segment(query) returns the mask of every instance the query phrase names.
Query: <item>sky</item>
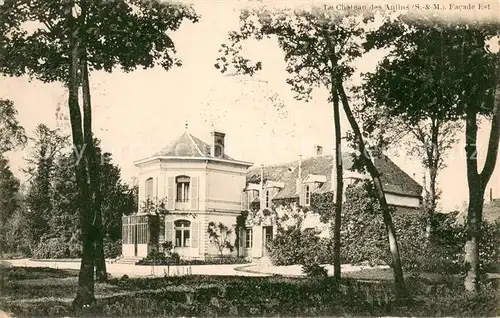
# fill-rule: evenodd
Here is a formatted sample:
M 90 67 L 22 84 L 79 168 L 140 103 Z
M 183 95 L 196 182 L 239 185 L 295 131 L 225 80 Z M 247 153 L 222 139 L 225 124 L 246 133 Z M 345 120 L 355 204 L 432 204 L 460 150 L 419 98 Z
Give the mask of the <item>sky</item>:
M 274 41 L 270 40 L 247 44 L 245 48 L 248 56 L 263 63 L 263 70 L 255 77 L 222 75 L 213 65 L 219 53 L 220 44 L 226 41 L 228 31 L 238 28 L 238 10 L 241 6 L 241 1 L 194 1 L 195 10 L 202 16 L 200 22 L 195 24 L 186 21 L 172 36 L 177 48 L 177 57 L 183 61 L 183 66 L 174 68 L 167 72 L 160 68 L 124 73 L 118 70 L 112 73 L 96 72 L 91 73 L 91 84 L 93 108 L 93 129 L 97 138 L 101 139 L 103 150 L 113 153 L 113 161 L 121 167 L 124 181 L 129 181 L 139 172 L 132 162 L 150 156 L 180 136 L 185 130 L 186 123 L 191 134 L 207 142 L 213 129 L 217 129 L 226 132 L 226 153 L 237 159 L 265 165 L 296 160 L 299 155 L 312 156 L 315 144 L 323 146 L 325 154 L 332 154 L 334 136 L 331 106 L 327 101 L 327 92 L 323 89 L 316 90 L 310 102 L 297 101 L 285 81 L 287 77 L 283 54 Z M 3 78 L 0 83 L 0 97 L 11 99 L 19 112 L 19 120 L 30 136 L 37 124 L 43 123 L 52 128 L 60 127 L 70 133 L 68 120 L 56 120 L 56 113 L 67 114 L 67 93 L 59 83 L 47 84 L 25 78 Z M 467 199 L 467 186 L 465 164 L 464 141 L 463 137 L 450 152 L 445 162 L 447 166 L 440 174 L 437 186 L 443 191 L 440 205 L 445 211 L 460 208 Z M 402 149 L 390 153 L 390 158 L 411 176 L 421 183 L 423 170 L 418 159 L 407 157 Z M 366 55 L 355 63 L 357 71 L 353 81 L 359 79 L 359 73 L 372 71 L 384 52 L 375 52 Z M 29 147 L 23 151 L 16 151 L 9 154 L 14 172 L 20 179 L 26 179 L 20 169 L 25 165 L 24 159 L 29 152 Z M 484 161 L 489 131 L 489 122 L 481 121 L 478 142 L 480 165 Z M 500 160 L 498 160 L 494 174 L 487 189 L 492 188 L 493 197 L 500 198 Z M 348 127 L 347 121 L 342 117 L 342 127 Z M 275 103 L 276 97 L 283 103 Z

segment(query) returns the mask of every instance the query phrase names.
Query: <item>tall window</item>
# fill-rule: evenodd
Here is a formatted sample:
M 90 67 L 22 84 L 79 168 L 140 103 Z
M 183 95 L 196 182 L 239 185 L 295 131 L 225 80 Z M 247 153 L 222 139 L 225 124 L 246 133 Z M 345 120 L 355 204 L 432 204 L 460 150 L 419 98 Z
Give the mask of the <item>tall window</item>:
M 186 176 L 180 176 L 176 178 L 177 196 L 176 198 L 177 202 L 188 202 L 189 200 L 190 186 L 190 178 Z
M 251 248 L 253 245 L 253 233 L 252 228 L 246 228 L 246 235 L 245 244 L 246 248 Z
M 190 246 L 190 230 L 191 222 L 186 220 L 178 220 L 174 222 L 175 230 L 175 246 L 178 247 L 186 247 Z
M 146 198 L 151 198 L 153 195 L 153 178 L 148 178 L 145 182 L 145 194 Z
M 310 205 L 310 195 L 311 195 L 310 191 L 310 187 L 311 186 L 307 185 L 305 187 L 305 206 Z

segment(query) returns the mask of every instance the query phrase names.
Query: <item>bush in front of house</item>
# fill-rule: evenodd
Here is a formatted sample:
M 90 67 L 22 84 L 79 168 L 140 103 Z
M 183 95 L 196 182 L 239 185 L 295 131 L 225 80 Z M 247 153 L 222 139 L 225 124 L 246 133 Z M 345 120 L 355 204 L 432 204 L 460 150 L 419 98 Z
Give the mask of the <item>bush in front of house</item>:
M 277 232 L 268 247 L 270 259 L 273 265 L 280 266 L 299 264 L 303 264 L 307 258 L 309 263 L 311 259 L 315 259 L 318 264 L 327 264 L 331 262 L 330 243 L 328 239 L 320 238 L 315 231 L 307 230 L 304 231 L 300 229 L 301 226 L 299 222 L 298 224 L 289 226 L 288 228 L 278 227 Z
M 104 240 L 104 247 L 103 245 L 104 251 L 104 257 L 107 258 L 116 258 L 121 255 L 122 255 L 122 243 L 120 239 L 116 241 L 114 241 L 106 237 Z
M 400 249 L 400 253 L 404 269 L 412 271 L 434 272 L 452 274 L 462 273 L 465 271 L 463 259 L 464 247 L 466 240 L 466 226 L 458 223 L 455 214 L 434 213 L 433 217 L 432 231 L 430 239 L 426 237 L 425 232 L 427 217 L 422 209 L 409 212 L 392 212 L 393 220 Z M 387 235 L 378 202 L 373 192 L 373 186 L 368 182 L 361 182 L 347 188 L 346 195 L 347 199 L 343 206 L 341 239 L 342 243 L 341 255 L 343 263 L 356 264 L 368 263 L 370 265 L 391 264 L 391 258 L 387 241 Z M 493 223 L 483 222 L 480 250 L 481 267 L 486 271 L 498 271 L 498 265 L 500 261 L 500 222 L 497 221 Z

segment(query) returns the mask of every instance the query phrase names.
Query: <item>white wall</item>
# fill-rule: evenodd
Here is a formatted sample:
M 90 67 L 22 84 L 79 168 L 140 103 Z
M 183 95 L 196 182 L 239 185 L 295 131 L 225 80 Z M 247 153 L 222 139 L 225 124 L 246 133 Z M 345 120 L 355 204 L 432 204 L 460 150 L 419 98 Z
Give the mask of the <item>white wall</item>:
M 420 205 L 420 201 L 418 198 L 399 195 L 388 193 L 386 193 L 385 196 L 388 204 L 390 205 L 394 205 L 408 207 L 418 208 Z
M 207 211 L 215 210 L 218 211 L 241 211 L 241 194 L 246 185 L 246 168 L 237 166 L 215 163 L 209 163 L 207 168 L 206 199 L 206 207 Z
M 134 257 L 134 244 L 122 244 L 122 255 L 125 257 Z

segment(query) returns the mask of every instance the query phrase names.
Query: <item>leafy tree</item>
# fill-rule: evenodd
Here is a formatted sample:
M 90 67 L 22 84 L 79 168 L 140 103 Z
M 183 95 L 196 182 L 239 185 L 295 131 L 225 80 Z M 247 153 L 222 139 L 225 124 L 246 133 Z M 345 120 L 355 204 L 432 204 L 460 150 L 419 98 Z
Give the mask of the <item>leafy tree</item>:
M 52 181 L 55 175 L 56 161 L 64 147 L 67 146 L 67 138 L 61 136 L 57 130 L 52 130 L 40 123 L 35 129 L 34 133 L 35 137 L 30 139 L 33 145 L 30 157 L 26 159 L 28 166 L 25 172 L 28 177 L 28 187 L 26 197 L 26 208 L 24 211 L 25 227 L 23 231 L 28 240 L 31 252 L 40 241 L 41 237 L 49 232 L 51 215 L 53 212 L 53 195 L 60 195 L 53 192 Z
M 422 88 L 419 92 L 411 93 L 412 97 L 421 94 L 419 106 L 415 107 L 414 103 L 397 103 L 386 105 L 413 125 L 430 118 L 436 118 L 440 124 L 462 120 L 465 125 L 467 175 L 469 192 L 467 243 L 465 247 L 465 260 L 468 270 L 464 285 L 468 291 L 475 292 L 479 290 L 480 272 L 479 247 L 482 228 L 482 213 L 484 192 L 493 172 L 497 159 L 500 136 L 500 83 L 499 79 L 500 53 L 493 54 L 484 46 L 489 40 L 500 35 L 500 26 L 499 21 L 476 21 L 458 20 L 452 24 L 439 17 L 413 13 L 400 16 L 393 21 L 388 19 L 379 30 L 368 37 L 368 47 L 385 47 L 392 48 L 396 66 L 392 68 L 397 77 L 407 76 L 411 80 L 421 83 Z M 479 171 L 477 159 L 477 141 L 478 119 L 485 116 L 491 118 L 491 127 L 484 167 Z M 406 89 L 392 94 L 400 100 L 405 100 L 398 94 L 405 94 Z M 413 65 L 421 65 L 424 70 L 419 69 L 417 73 Z M 429 88 L 439 89 L 439 92 L 429 92 Z M 403 81 L 400 85 L 406 85 L 409 81 Z
M 381 62 L 374 73 L 365 74 L 365 78 L 361 91 L 363 100 L 359 105 L 358 112 L 365 132 L 378 135 L 379 147 L 397 147 L 406 146 L 407 154 L 420 159 L 429 176 L 429 192 L 425 203 L 429 218 L 428 219 L 427 235 L 430 235 L 433 214 L 435 213 L 438 199 L 437 182 L 438 173 L 445 167 L 444 161 L 446 154 L 457 141 L 457 132 L 463 127 L 460 121 L 445 121 L 434 106 L 438 104 L 442 107 L 452 108 L 457 102 L 457 97 L 453 88 L 453 80 L 447 77 L 448 63 L 444 45 L 426 51 L 427 55 L 420 52 L 408 50 L 412 45 L 428 45 L 419 34 L 400 38 L 396 43 L 391 42 L 395 47 Z M 427 110 L 416 117 L 404 110 L 410 108 Z M 372 50 L 372 40 L 377 38 L 369 34 L 366 47 Z M 443 34 L 435 33 L 428 36 L 437 36 L 438 41 L 443 41 Z M 428 27 L 421 24 L 415 27 L 423 30 Z M 384 33 L 386 31 L 382 28 L 372 34 Z
M 19 123 L 16 117 L 18 113 L 12 101 L 7 99 L 0 99 L 0 257 L 3 257 L 3 249 L 6 242 L 6 233 L 10 228 L 6 225 L 19 209 L 19 181 L 13 175 L 10 169 L 7 158 L 4 157 L 5 152 L 10 151 L 19 146 L 23 147 L 26 143 L 26 137 L 24 129 Z
M 4 22 L 0 27 L 0 39 L 4 44 L 1 49 L 2 61 L 0 68 L 2 73 L 14 76 L 28 75 L 46 82 L 59 81 L 67 87 L 69 95 L 68 102 L 71 125 L 73 146 L 76 152 L 84 152 L 85 160 L 80 160 L 75 156 L 75 175 L 79 190 L 78 204 L 83 244 L 83 253 L 77 293 L 74 304 L 77 308 L 94 302 L 94 244 L 102 242 L 102 231 L 99 207 L 98 163 L 93 141 L 90 94 L 87 71 L 96 70 L 104 70 L 110 72 L 117 66 L 128 72 L 138 67 L 150 68 L 158 64 L 167 69 L 174 65 L 180 65 L 179 61 L 173 58 L 176 47 L 167 32 L 177 30 L 184 18 L 196 22 L 198 17 L 190 7 L 180 4 L 135 0 L 101 1 L 75 0 L 62 2 L 53 0 L 45 1 L 7 0 L 2 7 L 0 18 Z M 83 83 L 83 117 L 79 103 L 79 88 Z M 27 26 L 35 26 L 35 30 L 26 31 Z M 98 273 L 102 276 L 104 268 L 99 268 Z M 101 261 L 104 255 L 99 251 Z
M 13 174 L 9 166 L 8 160 L 0 154 L 0 258 L 3 258 L 3 251 L 6 240 L 7 227 L 6 226 L 8 222 L 20 205 L 18 194 L 20 184 L 18 179 Z
M 217 224 L 214 222 L 210 222 L 208 225 L 208 233 L 210 242 L 215 245 L 221 257 L 223 257 L 223 253 L 224 249 L 229 249 L 232 253 L 233 246 L 230 242 L 229 238 L 232 232 L 227 226 L 220 222 Z
M 315 7 L 309 10 L 270 10 L 261 8 L 244 10 L 240 16 L 241 26 L 239 31 L 234 31 L 229 34 L 229 45 L 223 44 L 221 50 L 224 55 L 216 66 L 224 73 L 230 63 L 239 72 L 252 75 L 263 67 L 261 62 L 254 63 L 241 56 L 242 41 L 251 38 L 259 40 L 274 36 L 283 50 L 287 64 L 287 72 L 292 75 L 287 81 L 296 93 L 298 99 L 308 99 L 314 87 L 325 86 L 329 88 L 330 99 L 333 103 L 334 117 L 340 118 L 335 104 L 340 100 L 350 125 L 354 132 L 355 144 L 361 154 L 358 158 L 362 167 L 366 168 L 373 179 L 381 205 L 393 260 L 393 265 L 397 295 L 403 299 L 407 296 L 396 235 L 389 208 L 386 201 L 380 175 L 373 163 L 368 157 L 362 132 L 354 116 L 343 84 L 354 72 L 351 62 L 362 54 L 361 42 L 366 23 L 372 19 L 369 13 L 362 13 L 354 11 L 331 10 Z M 342 185 L 340 141 L 340 134 L 336 125 L 336 150 L 337 181 L 335 221 L 334 270 L 336 277 L 340 279 L 340 222 Z
M 16 117 L 18 113 L 14 106 L 14 104 L 11 100 L 5 99 L 0 99 L 0 155 L 15 148 L 18 146 L 24 146 L 26 143 L 26 137 L 24 129 L 19 123 Z

